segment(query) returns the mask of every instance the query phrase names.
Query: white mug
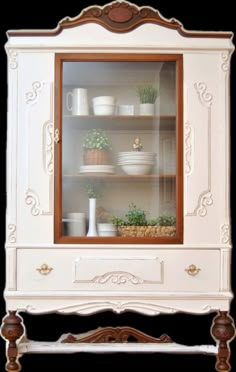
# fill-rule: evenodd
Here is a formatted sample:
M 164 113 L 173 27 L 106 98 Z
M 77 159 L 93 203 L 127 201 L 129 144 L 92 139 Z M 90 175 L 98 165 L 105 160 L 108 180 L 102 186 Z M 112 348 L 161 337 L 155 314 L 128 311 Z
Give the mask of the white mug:
M 67 93 L 66 98 L 66 104 L 67 110 L 72 112 L 72 115 L 88 115 L 89 113 L 88 101 L 87 94 L 87 89 L 81 88 L 76 88 L 72 90 L 73 91 Z M 70 106 L 69 100 L 70 96 L 72 99 L 72 103 Z

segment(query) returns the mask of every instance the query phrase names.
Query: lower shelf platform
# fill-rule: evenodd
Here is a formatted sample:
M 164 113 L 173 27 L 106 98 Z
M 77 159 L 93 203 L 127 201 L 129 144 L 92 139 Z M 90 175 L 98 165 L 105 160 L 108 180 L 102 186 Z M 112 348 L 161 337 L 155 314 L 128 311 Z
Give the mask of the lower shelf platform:
M 56 342 L 44 342 L 28 341 L 19 344 L 19 354 L 34 353 L 56 354 L 65 353 L 69 354 L 72 353 L 81 353 L 79 352 L 93 353 L 157 353 L 194 354 L 207 354 L 216 355 L 218 352 L 218 348 L 213 345 L 207 345 L 187 346 L 179 344 L 173 343 L 160 344 L 134 343 L 125 344 L 123 343 L 116 343 L 112 344 L 108 343 L 89 344 L 84 343 L 76 344 L 64 344 Z
M 55 342 L 43 342 L 31 341 L 23 338 L 18 347 L 19 354 L 34 353 L 59 354 L 60 353 L 79 353 L 83 352 L 88 353 L 156 353 L 195 354 L 207 354 L 216 355 L 218 352 L 218 347 L 213 345 L 200 345 L 188 346 L 175 343 L 168 335 L 164 334 L 157 338 L 145 334 L 135 329 L 128 327 L 118 327 L 116 328 L 110 327 L 101 328 L 78 335 L 66 334 L 61 336 L 60 339 Z

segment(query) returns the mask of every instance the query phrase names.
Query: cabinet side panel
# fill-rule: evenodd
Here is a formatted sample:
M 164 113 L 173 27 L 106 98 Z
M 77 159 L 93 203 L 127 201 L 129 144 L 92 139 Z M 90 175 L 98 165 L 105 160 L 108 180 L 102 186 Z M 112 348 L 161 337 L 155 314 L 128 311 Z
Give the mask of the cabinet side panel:
M 228 123 L 226 119 L 228 110 L 227 103 L 226 81 L 224 76 L 225 72 L 222 69 L 222 62 L 219 51 L 210 53 L 200 54 L 193 53 L 184 55 L 184 74 L 185 104 L 184 121 L 185 131 L 184 135 L 185 147 L 184 165 L 185 167 L 185 177 L 184 184 L 185 194 L 184 229 L 185 233 L 184 240 L 185 244 L 197 243 L 214 244 L 229 244 L 229 239 L 223 239 L 223 224 L 228 225 L 227 211 L 228 199 L 228 192 L 226 184 L 228 181 L 228 173 L 226 169 L 225 160 L 228 156 L 228 145 L 226 141 Z
M 18 86 L 18 55 L 17 50 L 11 49 L 7 51 L 8 61 L 8 95 L 7 110 L 8 108 L 7 117 L 7 182 L 6 186 L 7 190 L 7 199 L 6 222 L 6 244 L 9 246 L 14 245 L 17 241 L 17 215 L 16 211 L 17 195 L 16 187 L 17 183 L 17 135 L 18 117 L 17 113 L 18 107 L 18 98 L 17 94 Z
M 22 52 L 19 56 L 18 101 L 18 141 L 17 154 L 18 160 L 17 177 L 18 181 L 17 185 L 18 239 L 19 242 L 52 242 L 53 236 L 53 175 L 54 171 L 53 160 L 54 102 L 53 103 L 54 67 L 54 53 L 26 53 Z

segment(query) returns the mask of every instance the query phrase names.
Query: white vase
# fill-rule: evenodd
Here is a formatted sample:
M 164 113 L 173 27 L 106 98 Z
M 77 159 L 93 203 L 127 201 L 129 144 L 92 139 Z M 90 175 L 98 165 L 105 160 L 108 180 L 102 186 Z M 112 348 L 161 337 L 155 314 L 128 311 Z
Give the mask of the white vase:
M 89 226 L 87 236 L 93 237 L 91 236 L 97 236 L 96 223 L 96 198 L 89 198 Z
M 153 116 L 155 112 L 155 105 L 151 103 L 142 103 L 144 104 L 140 104 L 140 115 L 148 116 L 150 116 L 148 115 Z

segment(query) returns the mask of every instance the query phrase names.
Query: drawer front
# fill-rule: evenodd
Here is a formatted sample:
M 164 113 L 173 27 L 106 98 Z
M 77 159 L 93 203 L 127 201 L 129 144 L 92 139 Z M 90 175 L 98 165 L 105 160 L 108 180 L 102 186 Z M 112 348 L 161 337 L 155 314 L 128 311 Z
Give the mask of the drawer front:
M 215 291 L 219 290 L 220 251 L 216 250 L 164 249 L 146 250 L 135 252 L 128 249 L 127 251 L 115 249 L 111 251 L 95 250 L 63 249 L 53 249 L 19 249 L 17 259 L 17 290 L 25 290 L 48 291 L 54 290 L 105 291 L 119 292 L 136 291 L 152 291 L 156 292 L 163 291 Z

